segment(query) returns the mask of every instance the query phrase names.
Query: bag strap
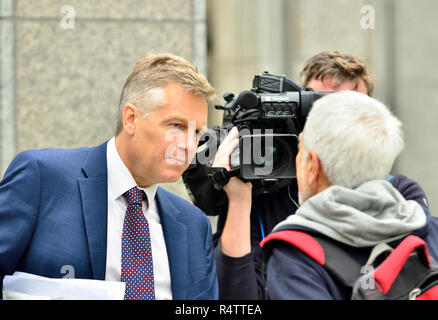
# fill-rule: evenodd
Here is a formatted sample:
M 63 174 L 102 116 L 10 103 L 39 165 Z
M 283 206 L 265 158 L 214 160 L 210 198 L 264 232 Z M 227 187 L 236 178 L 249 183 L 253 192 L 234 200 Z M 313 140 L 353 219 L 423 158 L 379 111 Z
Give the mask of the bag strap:
M 354 284 L 361 275 L 362 266 L 341 248 L 325 237 L 300 231 L 287 229 L 272 233 L 266 237 L 261 241 L 260 245 L 264 250 L 268 250 L 277 241 L 281 241 L 289 243 L 299 249 L 328 270 L 333 276 L 337 278 L 340 282 L 349 287 L 354 287 Z M 387 251 L 391 251 L 390 255 L 374 270 L 374 279 L 380 284 L 384 294 L 387 294 L 396 279 L 402 268 L 412 253 L 417 250 L 420 258 L 425 266 L 429 266 L 431 262 L 427 247 L 425 240 L 413 235 L 408 236 L 394 249 L 385 244 L 378 244 L 373 250 L 365 266 L 373 264 L 375 259 L 381 254 Z
M 379 282 L 385 294 L 387 294 L 409 257 L 414 250 L 418 250 L 419 256 L 425 266 L 430 266 L 430 258 L 428 252 L 427 246 L 424 240 L 414 235 L 410 235 L 404 239 L 379 266 L 374 273 L 375 280 Z
M 374 247 L 365 265 L 368 266 L 374 267 L 374 264 L 376 260 L 380 255 L 384 253 L 389 252 L 391 253 L 394 249 L 386 243 L 382 242 Z
M 288 230 L 281 230 L 270 234 L 261 241 L 260 246 L 266 250 L 276 241 L 281 241 L 289 243 L 299 249 L 328 270 L 328 271 L 342 283 L 348 287 L 352 287 L 361 274 L 361 265 L 348 254 L 338 246 L 336 246 L 333 242 L 318 235 L 311 235 L 305 232 L 301 231 L 286 229 Z

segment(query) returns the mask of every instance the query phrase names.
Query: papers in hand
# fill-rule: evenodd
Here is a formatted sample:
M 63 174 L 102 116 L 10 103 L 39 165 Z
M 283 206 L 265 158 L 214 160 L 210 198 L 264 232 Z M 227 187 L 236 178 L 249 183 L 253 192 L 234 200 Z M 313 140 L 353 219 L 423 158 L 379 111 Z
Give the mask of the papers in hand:
M 48 278 L 27 273 L 21 272 L 15 272 L 12 276 L 6 275 L 3 281 L 3 299 L 8 300 L 50 300 L 54 299 L 58 300 L 62 299 L 71 300 L 124 300 L 125 283 L 122 282 L 66 278 L 60 279 Z

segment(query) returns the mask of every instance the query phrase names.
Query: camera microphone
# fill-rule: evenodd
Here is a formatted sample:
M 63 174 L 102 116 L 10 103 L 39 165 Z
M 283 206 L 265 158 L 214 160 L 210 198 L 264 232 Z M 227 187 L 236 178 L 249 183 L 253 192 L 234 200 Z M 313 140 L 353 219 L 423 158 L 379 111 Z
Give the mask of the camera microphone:
M 248 90 L 245 90 L 240 93 L 238 97 L 238 104 L 244 109 L 253 109 L 258 107 L 258 99 L 257 95 L 253 92 Z

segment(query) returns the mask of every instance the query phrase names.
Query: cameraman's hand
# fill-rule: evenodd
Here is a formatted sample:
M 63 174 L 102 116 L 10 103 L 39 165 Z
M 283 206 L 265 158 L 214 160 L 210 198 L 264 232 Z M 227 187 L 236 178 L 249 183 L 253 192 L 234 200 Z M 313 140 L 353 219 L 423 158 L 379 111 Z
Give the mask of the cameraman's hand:
M 222 167 L 231 170 L 230 163 L 230 156 L 233 151 L 239 144 L 238 135 L 239 133 L 237 127 L 233 127 L 229 133 L 220 145 L 215 156 L 214 162 L 212 167 Z M 231 177 L 229 181 L 223 188 L 227 195 L 230 201 L 251 201 L 251 196 L 252 184 L 243 182 L 242 180 L 236 177 Z
M 229 181 L 223 188 L 228 197 L 228 210 L 225 225 L 222 233 L 220 242 L 222 251 L 225 255 L 233 257 L 243 257 L 251 252 L 250 231 L 250 219 L 252 195 L 252 184 L 243 182 L 242 180 L 236 177 L 232 177 Z M 239 144 L 238 137 L 239 132 L 234 126 L 219 147 L 214 160 L 213 167 L 223 167 L 230 171 L 230 156 L 232 152 Z

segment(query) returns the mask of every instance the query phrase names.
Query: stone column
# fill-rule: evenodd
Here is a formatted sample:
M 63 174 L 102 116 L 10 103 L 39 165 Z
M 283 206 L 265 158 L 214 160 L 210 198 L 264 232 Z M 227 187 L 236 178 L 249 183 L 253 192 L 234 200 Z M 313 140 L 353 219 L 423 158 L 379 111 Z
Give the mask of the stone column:
M 12 158 L 22 150 L 40 148 L 69 148 L 97 145 L 112 137 L 115 131 L 116 115 L 121 89 L 135 62 L 148 52 L 169 52 L 183 57 L 197 64 L 201 72 L 207 75 L 206 46 L 206 11 L 205 0 L 98 0 L 92 1 L 70 0 L 66 1 L 52 0 L 0 0 L 1 61 L 0 140 L 0 175 L 2 176 Z M 187 198 L 186 190 L 179 184 L 164 186 Z

